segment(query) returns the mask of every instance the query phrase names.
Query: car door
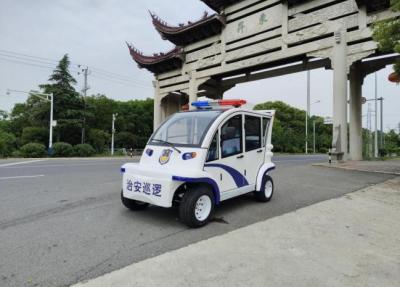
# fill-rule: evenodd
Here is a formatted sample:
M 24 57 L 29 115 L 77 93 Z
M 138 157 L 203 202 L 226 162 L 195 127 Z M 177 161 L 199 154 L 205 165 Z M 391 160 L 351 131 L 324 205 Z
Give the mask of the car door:
M 247 180 L 249 184 L 255 184 L 256 182 L 258 172 L 260 168 L 264 161 L 264 152 L 263 143 L 262 129 L 263 131 L 262 122 L 262 117 L 256 115 L 244 114 L 244 123 L 245 151 L 244 156 L 246 169 L 245 170 L 245 175 Z
M 217 182 L 221 193 L 242 187 L 248 184 L 244 176 L 244 161 L 243 126 L 243 114 L 236 114 L 222 123 L 214 137 L 208 151 L 207 160 L 204 167 L 206 171 L 213 175 L 214 180 Z

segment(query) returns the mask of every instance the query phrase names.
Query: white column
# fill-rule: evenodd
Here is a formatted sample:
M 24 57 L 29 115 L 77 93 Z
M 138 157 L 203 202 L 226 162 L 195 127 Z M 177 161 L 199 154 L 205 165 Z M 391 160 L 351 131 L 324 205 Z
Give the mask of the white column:
M 346 32 L 342 27 L 336 30 L 334 37 L 333 57 L 332 61 L 333 69 L 333 147 L 336 152 L 343 152 L 343 160 L 347 160 L 347 147 L 348 143 L 347 126 L 347 51 Z
M 154 98 L 154 113 L 153 130 L 156 130 L 161 123 L 161 117 L 162 119 L 161 112 L 162 114 L 161 107 L 161 100 L 159 82 L 156 80 L 152 82 L 155 89 Z
M 349 133 L 350 137 L 350 152 L 349 156 L 351 160 L 355 160 L 357 161 L 362 160 L 362 103 L 361 99 L 362 95 L 362 88 L 363 76 L 361 68 L 356 63 L 350 71 L 350 121 L 349 125 L 350 131 Z
M 198 86 L 198 82 L 196 78 L 196 71 L 192 71 L 190 76 L 189 87 L 189 109 L 191 110 L 195 108 L 190 104 L 193 102 L 197 101 Z

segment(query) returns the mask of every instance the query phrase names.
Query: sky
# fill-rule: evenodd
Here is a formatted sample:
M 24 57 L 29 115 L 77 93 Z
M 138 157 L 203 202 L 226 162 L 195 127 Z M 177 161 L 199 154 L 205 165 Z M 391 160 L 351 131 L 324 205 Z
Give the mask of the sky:
M 172 44 L 163 40 L 154 28 L 148 10 L 154 12 L 169 23 L 174 24 L 199 19 L 205 10 L 211 12 L 200 0 L 176 0 L 172 1 L 158 0 L 37 0 L 0 0 L 0 110 L 10 111 L 15 103 L 26 101 L 27 95 L 15 92 L 6 95 L 7 89 L 27 91 L 38 90 L 38 85 L 46 83 L 54 67 L 64 54 L 69 54 L 72 63 L 70 72 L 78 81 L 76 89 L 81 91 L 83 83 L 83 74 L 78 72 L 87 65 L 91 73 L 88 78 L 90 88 L 88 94 L 104 94 L 108 97 L 119 100 L 145 99 L 153 96 L 152 81 L 153 75 L 146 70 L 138 68 L 131 58 L 125 43 L 127 41 L 148 55 L 172 48 Z M 280 100 L 301 109 L 306 109 L 306 72 L 241 84 L 225 93 L 224 98 L 242 98 L 253 104 L 271 101 Z M 384 97 L 384 129 L 399 129 L 400 117 L 400 88 L 386 79 L 393 69 L 389 66 L 378 72 L 378 97 Z M 311 71 L 311 102 L 321 102 L 311 105 L 311 115 L 332 116 L 332 71 L 321 69 Z M 369 99 L 374 97 L 374 75 L 369 75 L 364 81 L 363 96 Z M 363 108 L 363 124 L 366 128 L 367 103 Z

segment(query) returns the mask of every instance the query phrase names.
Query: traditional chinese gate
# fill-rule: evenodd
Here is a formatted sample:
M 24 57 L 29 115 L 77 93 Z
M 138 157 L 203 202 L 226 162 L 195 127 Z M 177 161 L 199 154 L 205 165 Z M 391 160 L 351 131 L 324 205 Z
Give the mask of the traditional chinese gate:
M 380 57 L 376 44 L 372 39 L 371 25 L 378 21 L 400 16 L 389 9 L 390 0 L 240 0 L 201 0 L 216 12 L 213 16 L 205 13 L 199 21 L 170 26 L 155 15 L 151 14 L 154 26 L 163 38 L 177 45 L 172 51 L 151 56 L 145 56 L 129 44 L 130 53 L 139 66 L 155 73 L 154 120 L 155 129 L 166 116 L 179 110 L 183 104 L 194 101 L 200 96 L 212 98 L 222 98 L 224 93 L 237 84 L 314 69 L 324 68 L 333 70 L 333 149 L 339 158 L 357 160 L 362 160 L 362 118 L 361 89 L 365 76 L 394 62 L 396 56 Z M 350 82 L 350 148 L 348 152 L 347 106 L 348 102 L 347 85 L 348 78 Z

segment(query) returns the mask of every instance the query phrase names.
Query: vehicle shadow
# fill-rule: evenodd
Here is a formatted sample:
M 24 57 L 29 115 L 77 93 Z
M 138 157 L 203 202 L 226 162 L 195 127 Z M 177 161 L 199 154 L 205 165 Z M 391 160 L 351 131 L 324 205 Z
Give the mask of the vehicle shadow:
M 130 219 L 134 218 L 136 222 L 139 221 L 145 224 L 149 224 L 161 226 L 183 226 L 179 219 L 179 207 L 166 208 L 150 205 L 147 209 L 139 211 L 133 211 L 123 208 L 121 210 L 121 215 L 126 218 Z M 256 201 L 251 192 L 222 202 L 215 207 L 214 217 L 212 218 L 210 223 L 230 224 L 226 219 L 226 215 L 231 215 L 239 210 L 253 208 L 260 205 L 260 203 Z

